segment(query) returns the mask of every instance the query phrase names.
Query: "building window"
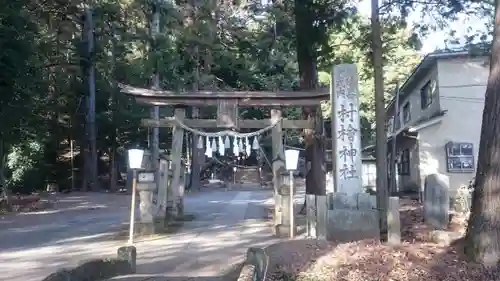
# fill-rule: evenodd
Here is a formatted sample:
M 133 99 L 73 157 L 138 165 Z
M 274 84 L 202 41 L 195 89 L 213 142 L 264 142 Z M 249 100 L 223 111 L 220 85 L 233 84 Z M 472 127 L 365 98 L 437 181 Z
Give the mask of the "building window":
M 405 124 L 409 122 L 411 120 L 410 103 L 408 102 L 406 102 L 403 107 L 403 120 Z
M 409 149 L 404 149 L 400 155 L 400 157 L 398 165 L 398 174 L 401 175 L 410 175 L 410 156 Z
M 433 101 L 433 92 L 434 94 L 436 84 L 434 80 L 430 80 L 422 87 L 420 91 L 421 99 L 421 108 L 424 109 L 428 107 Z
M 475 168 L 473 148 L 473 143 L 452 142 L 448 142 L 446 146 L 446 152 L 447 160 L 448 172 L 469 173 L 474 172 Z

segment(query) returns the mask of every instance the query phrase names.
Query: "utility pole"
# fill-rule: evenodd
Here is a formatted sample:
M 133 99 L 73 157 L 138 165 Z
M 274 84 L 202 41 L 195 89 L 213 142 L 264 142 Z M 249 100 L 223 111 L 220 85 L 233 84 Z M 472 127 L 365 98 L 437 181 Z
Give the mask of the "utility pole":
M 391 158 L 389 158 L 390 162 L 390 166 L 391 176 L 390 180 L 389 193 L 394 194 L 397 190 L 397 180 L 396 178 L 397 170 L 395 166 L 396 161 L 397 147 L 397 138 L 396 134 L 397 128 L 396 118 L 399 118 L 399 82 L 397 82 L 395 92 L 395 93 L 394 116 L 392 130 L 391 154 Z
M 90 180 L 90 190 L 96 190 L 99 185 L 98 180 L 98 161 L 97 157 L 96 130 L 95 101 L 96 97 L 95 76 L 95 50 L 94 37 L 93 12 L 92 8 L 89 4 L 85 11 L 87 54 L 87 81 L 88 85 L 87 108 L 86 120 L 87 126 L 87 133 L 89 148 L 89 157 L 85 158 L 88 161 L 87 168 L 89 172 Z
M 376 176 L 377 208 L 379 212 L 379 218 L 380 234 L 381 240 L 385 242 L 387 240 L 388 218 L 388 200 L 387 157 L 387 139 L 385 127 L 386 118 L 385 109 L 384 88 L 383 65 L 382 33 L 379 15 L 379 0 L 371 0 L 371 18 L 372 40 L 372 55 L 374 71 L 375 104 L 376 118 L 376 167 L 377 165 Z
M 152 89 L 159 89 L 160 87 L 159 65 L 158 54 L 157 38 L 160 32 L 160 7 L 158 0 L 152 2 L 152 20 L 150 29 L 151 35 L 151 52 L 154 62 L 154 69 L 152 79 Z M 156 171 L 156 175 L 155 179 L 157 189 L 159 186 L 159 175 L 158 171 L 159 159 L 159 127 L 153 127 L 151 131 L 150 141 L 150 145 L 152 160 L 152 169 Z M 154 106 L 151 110 L 151 118 L 159 122 L 160 115 L 159 110 L 159 106 Z

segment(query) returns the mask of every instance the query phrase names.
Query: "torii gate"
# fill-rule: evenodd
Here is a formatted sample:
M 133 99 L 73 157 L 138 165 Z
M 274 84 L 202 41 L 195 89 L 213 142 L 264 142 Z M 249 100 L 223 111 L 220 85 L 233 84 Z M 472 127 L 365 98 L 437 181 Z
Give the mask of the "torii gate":
M 175 107 L 174 116 L 158 120 L 150 119 L 142 119 L 142 125 L 149 127 L 173 127 L 173 133 L 171 165 L 173 176 L 171 186 L 175 200 L 168 199 L 167 207 L 174 209 L 179 205 L 178 211 L 182 211 L 184 186 L 180 184 L 181 177 L 180 170 L 183 141 L 183 129 L 180 123 L 191 128 L 219 128 L 223 130 L 233 129 L 237 131 L 241 129 L 260 129 L 272 126 L 272 157 L 273 183 L 275 194 L 275 210 L 274 221 L 276 234 L 280 236 L 289 236 L 291 219 L 290 202 L 289 187 L 284 181 L 285 167 L 284 160 L 283 129 L 308 129 L 315 136 L 321 135 L 323 127 L 320 110 L 311 109 L 306 112 L 304 120 L 291 120 L 282 118 L 282 107 L 289 106 L 300 106 L 308 108 L 319 108 L 320 102 L 331 98 L 328 89 L 321 89 L 313 91 L 282 91 L 278 92 L 266 91 L 233 91 L 229 92 L 219 91 L 176 92 L 162 90 L 139 88 L 126 85 L 120 85 L 122 92 L 133 97 L 139 103 L 155 106 L 171 106 Z M 239 120 L 239 107 L 255 107 L 271 107 L 271 119 L 259 120 Z M 217 106 L 217 119 L 185 119 L 185 110 L 187 106 L 201 107 L 206 106 Z M 324 163 L 324 151 L 316 151 L 310 160 L 316 163 Z M 324 179 L 319 181 L 324 185 Z

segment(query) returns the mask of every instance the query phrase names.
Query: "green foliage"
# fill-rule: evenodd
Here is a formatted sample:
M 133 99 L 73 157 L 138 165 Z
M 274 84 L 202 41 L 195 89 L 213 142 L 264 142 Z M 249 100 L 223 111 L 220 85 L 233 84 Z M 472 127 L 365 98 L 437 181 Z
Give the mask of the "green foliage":
M 360 79 L 359 83 L 362 136 L 362 142 L 366 145 L 373 141 L 373 131 L 371 126 L 374 122 L 375 112 L 373 81 L 373 68 L 371 60 L 371 48 L 370 25 L 369 21 L 360 17 L 353 17 L 346 22 L 341 28 L 343 32 L 335 33 L 331 32 L 329 42 L 330 48 L 336 50 L 329 56 L 324 56 L 320 58 L 320 68 L 324 69 L 324 74 L 320 73 L 320 81 L 322 75 L 325 76 L 330 69 L 332 65 L 344 63 L 355 63 L 358 67 L 358 71 Z M 386 89 L 386 103 L 388 103 L 393 96 L 397 82 L 403 81 L 420 60 L 417 50 L 419 43 L 415 38 L 415 34 L 402 23 L 387 21 L 384 25 L 383 32 L 384 64 L 385 62 L 384 74 Z M 326 103 L 323 108 L 325 118 L 330 114 L 330 104 Z
M 195 8 L 185 1 L 163 2 L 159 8 L 161 14 L 160 33 L 153 41 L 148 30 L 153 1 L 120 0 L 94 2 L 94 14 L 96 49 L 92 55 L 96 65 L 96 111 L 98 152 L 104 161 L 110 160 L 114 146 L 119 151 L 136 144 L 147 145 L 147 129 L 140 127 L 140 119 L 148 117 L 150 110 L 118 92 L 116 81 L 148 88 L 153 71 L 158 70 L 163 88 L 174 90 L 210 89 L 231 90 L 284 90 L 297 89 L 299 85 L 299 68 L 297 53 L 316 56 L 318 60 L 319 81 L 324 87 L 329 84 L 331 66 L 338 63 L 357 63 L 360 76 L 361 106 L 364 143 L 370 142 L 372 135 L 370 126 L 374 119 L 370 30 L 369 22 L 357 15 L 355 8 L 356 1 L 342 0 L 298 1 L 285 0 L 267 7 L 242 3 L 223 2 L 216 6 L 212 1 L 198 1 Z M 82 20 L 83 11 L 79 2 L 18 0 L 14 1 L 0 0 L 0 92 L 0 144 L 8 156 L 7 166 L 1 170 L 7 177 L 10 187 L 42 187 L 44 182 L 55 180 L 63 182 L 68 180 L 70 143 L 74 144 L 76 155 L 85 147 L 85 122 L 87 83 L 84 70 L 88 63 L 85 53 Z M 435 5 L 419 5 L 411 1 L 390 1 L 380 10 L 384 15 L 383 32 L 387 100 L 392 96 L 396 81 L 401 81 L 418 61 L 418 36 L 437 26 L 416 26 L 413 30 L 406 25 L 406 14 L 421 7 L 432 13 L 444 12 L 441 23 L 463 11 L 491 15 L 489 4 L 449 3 L 440 8 Z M 259 119 L 269 116 L 268 109 L 249 108 L 242 110 L 242 117 Z M 292 119 L 300 119 L 301 109 L 287 108 L 285 114 Z M 161 147 L 169 147 L 166 129 L 161 129 Z M 81 156 L 75 160 L 75 171 L 80 175 L 82 168 Z M 299 36 L 308 40 L 310 45 L 296 46 Z M 300 142 L 299 133 L 289 133 L 291 142 Z M 267 18 L 256 20 L 257 11 L 267 11 Z M 214 113 L 212 109 L 205 109 L 201 115 L 209 116 Z M 171 108 L 165 108 L 161 115 L 171 115 Z M 329 113 L 329 104 L 324 104 L 324 111 Z M 108 167 L 99 167 L 104 173 Z M 296 16 L 302 20 L 295 23 Z
M 44 154 L 44 150 L 43 144 L 37 141 L 32 140 L 27 142 L 24 144 L 12 146 L 10 153 L 7 156 L 7 161 L 6 165 L 10 172 L 10 176 L 7 182 L 9 189 L 15 192 L 19 192 L 28 191 L 34 188 L 41 188 L 36 186 L 29 186 L 32 184 L 40 184 L 40 182 L 44 180 L 44 176 L 42 168 L 44 163 L 43 158 Z

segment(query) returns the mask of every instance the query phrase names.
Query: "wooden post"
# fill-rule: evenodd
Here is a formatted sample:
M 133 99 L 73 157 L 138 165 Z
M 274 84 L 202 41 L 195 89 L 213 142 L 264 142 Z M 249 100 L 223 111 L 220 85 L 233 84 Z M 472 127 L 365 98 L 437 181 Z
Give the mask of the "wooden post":
M 193 188 L 200 189 L 201 187 L 200 176 L 201 168 L 203 164 L 204 160 L 203 149 L 198 148 L 198 141 L 200 136 L 193 134 L 192 137 L 192 151 L 190 183 L 189 189 L 193 191 Z M 192 107 L 192 118 L 195 119 L 199 118 L 199 107 Z
M 174 203 L 175 199 L 173 187 L 173 178 L 172 163 L 172 159 L 171 155 L 167 155 L 167 174 L 165 175 L 166 179 L 166 183 L 165 204 L 165 223 L 166 223 L 172 219 L 174 214 Z
M 281 188 L 284 183 L 284 179 L 283 174 L 285 171 L 284 155 L 283 140 L 283 131 L 281 121 L 272 129 L 272 159 L 273 181 L 274 191 L 275 209 L 274 218 L 275 234 L 279 236 L 287 234 L 281 230 L 289 229 L 283 225 L 285 223 L 285 219 L 283 216 L 284 207 L 283 204 Z M 275 122 L 281 118 L 282 118 L 282 113 L 281 108 L 273 108 L 271 111 L 271 118 L 272 122 Z
M 168 187 L 173 189 L 173 202 L 170 201 L 169 203 L 173 203 L 173 216 L 183 216 L 183 207 L 184 187 L 184 183 L 181 183 L 182 176 L 181 173 L 181 160 L 183 144 L 183 138 L 184 132 L 182 128 L 178 126 L 173 126 L 173 136 L 171 158 L 171 167 L 173 175 L 171 186 Z M 175 108 L 174 114 L 177 119 L 181 121 L 185 118 L 185 108 Z
M 399 113 L 399 83 L 396 84 L 395 95 L 394 113 L 393 122 L 392 134 L 391 151 L 391 156 L 389 159 L 389 173 L 390 177 L 389 186 L 389 194 L 394 195 L 397 191 L 397 169 L 395 165 L 396 164 L 397 146 L 397 139 L 396 132 L 398 128 L 395 126 L 397 125 L 396 118 L 400 118 Z

